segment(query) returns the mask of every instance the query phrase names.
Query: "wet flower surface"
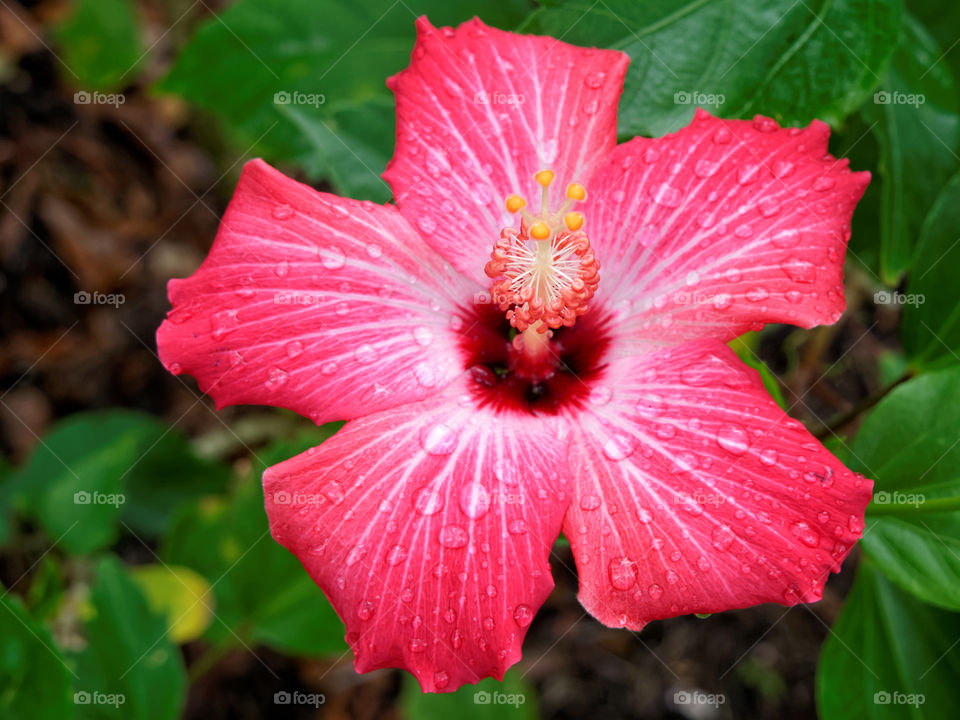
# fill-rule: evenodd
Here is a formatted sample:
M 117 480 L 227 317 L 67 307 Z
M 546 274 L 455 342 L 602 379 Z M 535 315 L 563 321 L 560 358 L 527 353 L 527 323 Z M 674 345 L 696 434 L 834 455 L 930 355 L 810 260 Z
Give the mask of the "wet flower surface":
M 844 309 L 842 270 L 851 214 L 870 178 L 827 154 L 828 127 L 782 128 L 768 118 L 723 121 L 701 111 L 677 134 L 616 144 L 616 107 L 628 61 L 625 55 L 498 31 L 476 21 L 438 30 L 422 19 L 410 67 L 390 80 L 397 100 L 397 150 L 385 174 L 396 204 L 383 206 L 318 193 L 256 160 L 247 165 L 209 256 L 192 278 L 170 281 L 171 312 L 158 333 L 159 356 L 172 372 L 193 374 L 218 404 L 255 403 L 290 408 L 319 423 L 346 418 L 345 428 L 324 444 L 267 470 L 263 486 L 274 538 L 296 554 L 342 616 L 358 670 L 406 667 L 427 691 L 449 691 L 489 675 L 498 677 L 519 658 L 523 635 L 553 585 L 547 557 L 561 529 L 573 547 L 584 607 L 604 624 L 638 629 L 654 619 L 776 602 L 813 602 L 861 534 L 872 483 L 848 470 L 771 400 L 758 377 L 723 343 L 771 321 L 807 326 L 836 321 Z M 525 100 L 498 105 L 499 96 Z

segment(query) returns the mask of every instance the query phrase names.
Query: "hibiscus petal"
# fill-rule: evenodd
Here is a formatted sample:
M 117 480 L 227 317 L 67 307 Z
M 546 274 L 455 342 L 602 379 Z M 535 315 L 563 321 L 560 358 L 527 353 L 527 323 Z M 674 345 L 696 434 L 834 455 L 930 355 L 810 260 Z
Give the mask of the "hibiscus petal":
M 616 144 L 616 111 L 629 58 L 624 53 L 576 47 L 549 37 L 525 36 L 497 30 L 474 18 L 455 29 L 434 27 L 423 17 L 417 21 L 418 37 L 409 68 L 389 80 L 397 102 L 397 141 L 395 154 L 384 174 L 404 215 L 419 228 L 427 242 L 467 276 L 489 286 L 483 269 L 501 229 L 516 223 L 504 207 L 504 198 L 515 192 L 538 206 L 540 188 L 533 179 L 536 172 L 547 167 L 555 172 L 559 193 L 571 182 L 587 182 L 594 168 Z
M 707 339 L 612 363 L 605 380 L 614 390 L 608 402 L 585 413 L 571 446 L 571 469 L 576 485 L 562 532 L 571 540 L 580 578 L 580 599 L 585 608 L 605 624 L 638 629 L 649 621 L 689 613 L 709 613 L 767 602 L 790 605 L 819 599 L 828 574 L 836 571 L 862 532 L 864 513 L 873 483 L 848 470 L 769 398 L 757 373 L 743 365 L 728 347 Z
M 853 210 L 870 180 L 869 172 L 849 172 L 847 159 L 835 159 L 827 153 L 828 126 L 816 120 L 805 129 L 781 128 L 772 120 L 758 116 L 754 121 L 721 120 L 699 110 L 690 125 L 675 133 L 658 139 L 636 138 L 616 148 L 589 186 L 590 196 L 583 208 L 587 230 L 602 269 L 596 300 L 621 309 L 624 330 L 639 339 L 659 343 L 675 342 L 708 335 L 725 341 L 771 321 L 810 327 L 837 321 L 845 306 L 842 270 Z
M 456 352 L 457 335 L 449 325 L 456 301 L 472 294 L 470 284 L 424 244 L 395 208 L 323 194 L 290 179 L 258 159 L 247 163 L 208 258 L 190 278 L 170 281 L 168 291 L 173 308 L 156 334 L 160 358 L 170 372 L 193 374 L 220 407 L 242 402 L 287 407 L 320 422 L 347 418 L 418 399 L 435 392 L 464 370 Z
M 526 415 L 499 416 L 476 408 L 453 385 L 445 394 L 350 422 L 324 444 L 264 472 L 266 504 L 274 538 L 295 553 L 317 584 L 323 589 L 344 622 L 359 673 L 383 667 L 402 667 L 415 674 L 424 691 L 450 691 L 488 676 L 499 677 L 520 658 L 521 643 L 533 616 L 554 586 L 547 560 L 567 505 L 566 450 L 549 423 Z

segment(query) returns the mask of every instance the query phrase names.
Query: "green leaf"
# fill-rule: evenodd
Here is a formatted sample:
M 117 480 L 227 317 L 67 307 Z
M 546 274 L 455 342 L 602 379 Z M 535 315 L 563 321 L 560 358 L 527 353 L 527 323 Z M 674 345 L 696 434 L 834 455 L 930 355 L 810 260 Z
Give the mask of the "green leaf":
M 72 708 L 69 671 L 46 628 L 27 613 L 17 597 L 5 593 L 0 599 L 0 716 L 7 718 L 28 718 L 32 720 L 58 720 L 72 716 Z
M 87 647 L 75 657 L 79 679 L 74 686 L 78 693 L 89 693 L 90 702 L 77 704 L 77 717 L 82 718 L 101 718 L 111 713 L 113 717 L 156 720 L 179 717 L 185 699 L 186 675 L 178 648 L 169 640 L 164 619 L 150 611 L 146 600 L 117 557 L 108 556 L 97 562 L 90 600 L 93 616 L 86 624 Z M 109 699 L 96 702 L 93 693 L 99 693 Z
M 317 655 L 339 653 L 346 650 L 343 625 L 319 589 L 308 576 L 297 559 L 271 538 L 259 482 L 244 482 L 229 498 L 207 498 L 184 508 L 176 520 L 161 549 L 163 562 L 190 567 L 205 577 L 214 585 L 216 619 L 205 636 L 216 645 L 233 644 L 239 635 L 246 644 L 263 643 L 287 653 Z
M 878 82 L 895 44 L 900 22 L 900 3 L 896 0 L 820 0 L 816 2 L 753 0 L 726 2 L 715 0 L 691 0 L 680 5 L 672 0 L 659 0 L 639 3 L 634 0 L 563 0 L 534 12 L 523 30 L 552 35 L 575 44 L 615 48 L 630 54 L 631 61 L 620 110 L 620 134 L 662 135 L 684 125 L 691 119 L 695 103 L 726 117 L 749 117 L 760 112 L 786 124 L 804 124 L 816 117 L 835 124 L 865 101 Z
M 32 457 L 20 471 L 15 481 L 29 497 L 28 506 L 33 507 L 44 529 L 70 553 L 85 554 L 109 546 L 118 538 L 121 519 L 138 533 L 157 535 L 166 527 L 169 515 L 180 502 L 223 488 L 228 475 L 227 468 L 196 457 L 185 438 L 148 414 L 126 411 L 99 411 L 74 415 L 56 424 L 38 445 Z
M 960 361 L 960 305 L 957 301 L 956 288 L 957 268 L 960 264 L 960 174 L 953 177 L 943 190 L 931 210 L 922 228 L 915 262 L 905 292 L 898 297 L 905 301 L 902 322 L 902 341 L 912 366 L 925 369 L 938 367 Z
M 394 130 L 392 99 L 385 86 L 385 79 L 407 66 L 415 37 L 414 20 L 425 13 L 435 25 L 454 24 L 475 16 L 500 27 L 515 27 L 529 10 L 525 0 L 468 0 L 456 3 L 439 0 L 369 0 L 363 3 L 327 3 L 320 12 L 313 0 L 295 0 L 269 4 L 253 0 L 239 0 L 227 10 L 204 24 L 181 52 L 169 74 L 157 85 L 159 91 L 174 93 L 221 118 L 235 143 L 272 161 L 294 161 L 314 176 L 326 175 L 341 194 L 384 201 L 389 195 L 379 177 L 392 153 Z
M 140 30 L 135 3 L 131 0 L 77 0 L 72 13 L 55 31 L 68 78 L 73 80 L 82 87 L 91 90 L 109 91 L 124 87 L 132 81 L 134 71 L 140 63 L 144 54 L 140 37 Z
M 4 456 L 0 456 L 0 545 L 6 544 L 10 539 L 12 535 L 18 485 L 15 481 L 16 475 Z
M 209 626 L 212 620 L 214 599 L 211 585 L 205 578 L 189 568 L 159 564 L 133 566 L 129 572 L 144 594 L 152 611 L 166 618 L 169 636 L 173 642 L 180 644 L 198 639 Z
M 499 720 L 507 716 L 513 720 L 534 720 L 539 717 L 536 694 L 533 688 L 523 680 L 516 670 L 506 672 L 502 683 L 488 677 L 474 685 L 466 685 L 451 693 L 423 694 L 414 678 L 409 675 L 405 676 L 401 704 L 403 715 L 410 720 L 447 720 L 454 717 L 458 720 Z
M 925 605 L 892 584 L 869 562 L 863 562 L 843 609 L 822 651 L 817 673 L 817 702 L 821 720 L 895 720 L 952 717 L 956 706 L 956 679 L 960 674 L 960 649 L 953 644 L 960 633 L 960 616 Z
M 884 281 L 896 287 L 902 273 L 910 268 L 920 227 L 943 185 L 957 169 L 958 161 L 954 151 L 960 138 L 960 121 L 956 84 L 946 63 L 937 63 L 943 51 L 918 21 L 906 14 L 897 50 L 893 56 L 887 77 L 872 101 L 865 106 L 864 115 L 878 137 L 880 152 L 879 172 L 883 180 L 881 206 L 881 270 Z
M 861 427 L 851 448 L 850 467 L 875 480 L 874 501 L 868 508 L 867 522 L 861 545 L 888 577 L 901 587 L 928 602 L 950 609 L 960 609 L 960 512 L 930 512 L 947 498 L 960 499 L 960 446 L 957 442 L 957 429 L 960 425 L 960 405 L 955 401 L 960 394 L 960 366 L 920 376 L 899 386 L 880 402 Z

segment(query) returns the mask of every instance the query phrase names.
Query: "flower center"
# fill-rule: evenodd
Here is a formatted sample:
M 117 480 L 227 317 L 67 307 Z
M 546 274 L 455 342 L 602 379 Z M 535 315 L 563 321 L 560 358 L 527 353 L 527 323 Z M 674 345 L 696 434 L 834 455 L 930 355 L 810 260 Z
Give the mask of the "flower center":
M 521 213 L 520 229 L 504 228 L 495 244 L 484 272 L 495 281 L 491 288 L 491 299 L 505 312 L 510 324 L 522 333 L 529 351 L 540 345 L 545 346 L 550 328 L 571 327 L 588 309 L 587 303 L 597 290 L 599 264 L 593 253 L 586 233 L 581 230 L 585 218 L 578 212 L 567 212 L 572 204 L 586 199 L 586 192 L 582 185 L 574 183 L 566 188 L 566 200 L 556 212 L 550 212 L 549 189 L 555 174 L 547 169 L 538 172 L 534 177 L 542 187 L 540 213 L 536 216 L 526 209 L 526 201 L 516 194 L 506 198 L 506 208 L 512 213 Z M 535 333 L 543 336 L 538 343 Z

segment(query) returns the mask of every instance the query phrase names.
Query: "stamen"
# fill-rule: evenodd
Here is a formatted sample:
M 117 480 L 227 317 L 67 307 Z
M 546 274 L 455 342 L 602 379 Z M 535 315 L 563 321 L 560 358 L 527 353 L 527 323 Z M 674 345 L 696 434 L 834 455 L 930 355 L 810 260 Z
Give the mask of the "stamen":
M 509 212 L 520 213 L 520 231 L 505 227 L 496 243 L 485 269 L 487 275 L 496 280 L 491 291 L 493 299 L 506 314 L 512 325 L 522 332 L 532 328 L 531 332 L 547 333 L 549 329 L 574 325 L 576 318 L 587 312 L 587 302 L 594 294 L 598 285 L 599 264 L 593 253 L 587 235 L 581 230 L 585 218 L 580 212 L 566 212 L 572 203 L 582 201 L 587 196 L 584 187 L 576 182 L 566 188 L 567 199 L 559 210 L 551 215 L 549 211 L 549 187 L 556 176 L 550 169 L 537 172 L 534 179 L 542 186 L 541 213 L 537 218 L 525 209 L 526 202 L 518 195 L 510 195 L 505 202 Z

